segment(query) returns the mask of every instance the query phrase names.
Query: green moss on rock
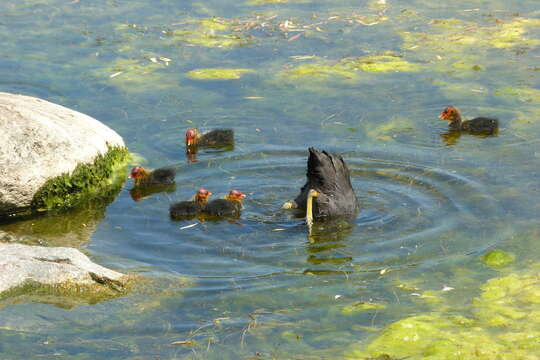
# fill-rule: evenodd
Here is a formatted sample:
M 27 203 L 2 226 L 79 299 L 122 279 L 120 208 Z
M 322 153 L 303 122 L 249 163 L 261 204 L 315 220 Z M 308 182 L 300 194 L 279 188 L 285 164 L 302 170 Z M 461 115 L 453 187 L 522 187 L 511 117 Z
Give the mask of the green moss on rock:
M 38 211 L 71 207 L 85 197 L 95 193 L 103 187 L 109 185 L 113 182 L 116 171 L 125 166 L 129 154 L 127 148 L 123 147 L 109 147 L 107 153 L 98 155 L 91 164 L 79 164 L 70 174 L 66 173 L 48 180 L 35 194 L 31 203 L 31 208 Z
M 83 284 L 72 281 L 68 281 L 52 285 L 46 285 L 33 282 L 28 282 L 24 285 L 5 291 L 0 294 L 0 308 L 16 304 L 31 302 L 50 304 L 65 309 L 71 309 L 81 305 L 94 304 L 114 298 L 122 296 L 133 290 L 135 286 L 143 280 L 142 276 L 134 275 L 126 275 L 116 280 L 97 280 L 93 283 Z

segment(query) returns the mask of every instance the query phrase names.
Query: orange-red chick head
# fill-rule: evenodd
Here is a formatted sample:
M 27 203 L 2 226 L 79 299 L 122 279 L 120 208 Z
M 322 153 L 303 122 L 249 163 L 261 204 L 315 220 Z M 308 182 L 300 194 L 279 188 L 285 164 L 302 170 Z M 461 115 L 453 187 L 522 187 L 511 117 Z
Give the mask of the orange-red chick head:
M 461 117 L 457 108 L 453 106 L 447 106 L 441 113 L 439 117 L 442 120 L 454 121 L 459 119 Z
M 147 173 L 146 169 L 141 166 L 136 166 L 134 167 L 133 167 L 130 174 L 130 178 L 132 178 L 136 180 L 141 178 L 145 176 Z
M 228 199 L 234 201 L 241 201 L 246 195 L 241 192 L 237 190 L 231 190 L 229 194 L 227 196 Z
M 206 202 L 208 199 L 212 194 L 211 192 L 206 189 L 202 188 L 200 188 L 197 192 L 196 196 L 196 200 L 202 202 Z
M 186 131 L 186 146 L 190 146 L 195 145 L 197 141 L 200 134 L 198 130 L 194 128 L 191 128 Z

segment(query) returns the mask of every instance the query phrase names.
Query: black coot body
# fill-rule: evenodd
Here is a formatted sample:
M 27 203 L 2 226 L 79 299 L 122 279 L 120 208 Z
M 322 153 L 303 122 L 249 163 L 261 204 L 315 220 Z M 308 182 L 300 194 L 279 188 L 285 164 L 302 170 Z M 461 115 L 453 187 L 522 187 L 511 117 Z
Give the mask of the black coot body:
M 464 121 L 461 125 L 461 130 L 477 135 L 492 135 L 497 133 L 499 124 L 497 119 L 493 118 L 482 117 L 478 117 L 473 119 Z
M 225 198 L 213 200 L 207 204 L 204 210 L 204 213 L 211 216 L 230 216 L 235 217 L 239 216 L 242 208 L 242 200 L 246 195 L 237 190 L 231 190 L 225 197 Z
M 197 140 L 197 145 L 202 147 L 223 146 L 234 145 L 234 133 L 233 129 L 215 129 L 205 133 L 204 132 L 198 141 Z
M 148 178 L 149 185 L 169 185 L 174 183 L 175 181 L 176 172 L 175 168 L 169 167 L 165 167 L 163 168 L 158 168 L 151 172 Z
M 208 198 L 213 194 L 204 188 L 200 188 L 192 198 L 191 200 L 178 202 L 171 205 L 169 211 L 171 219 L 176 220 L 189 217 L 193 217 L 200 214 L 205 208 L 208 202 Z
M 173 219 L 179 219 L 187 217 L 193 217 L 201 213 L 204 208 L 203 204 L 196 201 L 182 201 L 172 204 L 170 207 L 170 217 Z
M 205 213 L 212 216 L 239 216 L 242 208 L 242 206 L 239 202 L 226 199 L 217 199 L 209 202 L 204 210 Z
M 357 215 L 359 208 L 357 198 L 351 184 L 349 171 L 345 162 L 341 156 L 336 156 L 324 151 L 313 148 L 309 148 L 309 155 L 307 167 L 307 181 L 294 201 L 297 207 L 305 211 L 306 209 L 308 193 L 312 189 L 316 190 L 320 194 L 313 201 L 313 218 L 318 221 L 333 217 L 353 217 Z

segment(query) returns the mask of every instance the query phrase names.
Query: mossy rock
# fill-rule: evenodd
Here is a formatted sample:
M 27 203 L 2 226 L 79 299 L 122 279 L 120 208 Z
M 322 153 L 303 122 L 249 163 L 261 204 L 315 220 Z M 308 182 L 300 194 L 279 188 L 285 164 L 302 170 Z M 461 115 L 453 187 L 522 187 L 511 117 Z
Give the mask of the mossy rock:
M 39 211 L 71 207 L 78 203 L 82 199 L 97 193 L 104 188 L 112 184 L 115 176 L 122 176 L 118 174 L 126 165 L 129 155 L 127 148 L 123 147 L 109 147 L 108 151 L 104 154 L 99 154 L 91 164 L 79 164 L 70 174 L 66 173 L 48 180 L 41 187 L 34 195 L 31 204 L 31 208 L 35 211 Z
M 84 284 L 78 283 L 74 281 L 67 281 L 62 283 L 51 285 L 46 285 L 33 282 L 29 282 L 22 286 L 0 293 L 0 308 L 18 304 L 31 302 L 48 304 L 65 309 L 72 309 L 78 306 L 83 305 L 97 304 L 97 303 L 126 295 L 132 290 L 135 284 L 142 281 L 142 277 L 135 275 L 125 275 L 125 276 L 108 284 L 104 283 Z

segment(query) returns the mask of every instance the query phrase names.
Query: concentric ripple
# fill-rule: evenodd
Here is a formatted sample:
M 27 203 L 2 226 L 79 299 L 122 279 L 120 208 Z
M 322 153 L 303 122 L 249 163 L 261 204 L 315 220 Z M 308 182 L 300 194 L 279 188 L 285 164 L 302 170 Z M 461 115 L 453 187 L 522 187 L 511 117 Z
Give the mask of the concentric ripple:
M 434 167 L 351 152 L 345 156 L 351 172 L 352 181 L 361 205 L 360 215 L 351 221 L 338 220 L 328 223 L 315 224 L 313 236 L 308 237 L 302 216 L 279 209 L 282 203 L 294 197 L 304 182 L 307 152 L 303 150 L 269 150 L 244 154 L 226 153 L 213 154 L 213 160 L 202 160 L 196 163 L 178 165 L 177 186 L 176 193 L 155 195 L 135 204 L 129 197 L 126 189 L 114 206 L 126 208 L 113 210 L 109 217 L 112 223 L 125 224 L 117 236 L 112 231 L 116 246 L 126 255 L 168 270 L 207 279 L 206 286 L 214 286 L 218 289 L 231 286 L 221 280 L 228 279 L 238 283 L 262 276 L 297 273 L 321 273 L 337 271 L 371 271 L 392 267 L 398 268 L 425 264 L 479 251 L 491 245 L 497 240 L 492 225 L 499 215 L 497 203 L 486 191 L 484 186 L 454 172 Z M 171 202 L 189 198 L 200 185 L 206 187 L 219 197 L 236 187 L 247 194 L 241 218 L 218 221 L 201 221 L 197 219 L 174 222 L 168 218 L 168 207 Z

